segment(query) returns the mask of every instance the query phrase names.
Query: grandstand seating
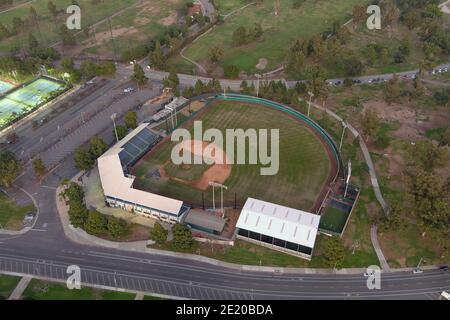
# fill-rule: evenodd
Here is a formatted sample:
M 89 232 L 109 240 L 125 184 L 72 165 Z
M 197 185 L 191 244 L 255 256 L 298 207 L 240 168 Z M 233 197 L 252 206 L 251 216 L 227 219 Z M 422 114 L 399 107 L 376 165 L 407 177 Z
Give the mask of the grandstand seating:
M 123 150 L 119 153 L 119 157 L 123 168 L 126 173 L 128 167 L 133 165 L 146 153 L 159 142 L 161 138 L 158 134 L 154 133 L 149 129 L 145 128 L 128 141 L 122 146 Z

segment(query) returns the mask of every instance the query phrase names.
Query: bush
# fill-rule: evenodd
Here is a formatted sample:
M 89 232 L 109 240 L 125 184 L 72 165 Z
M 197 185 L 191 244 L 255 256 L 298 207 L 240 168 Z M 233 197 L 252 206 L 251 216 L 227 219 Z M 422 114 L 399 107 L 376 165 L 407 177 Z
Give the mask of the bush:
M 127 228 L 127 224 L 125 220 L 111 216 L 109 216 L 107 220 L 108 220 L 107 225 L 107 230 L 112 237 L 115 238 L 119 237 L 125 233 Z
M 156 244 L 161 245 L 166 242 L 167 238 L 168 231 L 164 229 L 160 223 L 156 222 L 153 228 L 150 233 L 150 239 L 154 241 L 155 241 Z
M 185 251 L 189 250 L 193 248 L 195 244 L 192 234 L 188 228 L 184 225 L 178 223 L 174 225 L 172 229 L 173 235 L 172 247 L 177 250 L 181 250 Z
M 107 219 L 104 215 L 94 210 L 90 210 L 92 211 L 89 211 L 88 216 L 86 222 L 84 226 L 85 227 L 85 231 L 90 234 L 95 235 L 101 234 L 107 231 L 108 220 Z

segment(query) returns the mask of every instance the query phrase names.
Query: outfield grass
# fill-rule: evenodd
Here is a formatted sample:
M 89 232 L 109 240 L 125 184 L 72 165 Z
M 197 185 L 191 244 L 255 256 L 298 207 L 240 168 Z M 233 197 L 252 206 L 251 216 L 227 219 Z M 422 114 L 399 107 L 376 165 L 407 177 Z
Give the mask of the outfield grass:
M 0 14 L 0 20 L 6 27 L 10 29 L 12 25 L 13 18 L 18 17 L 23 20 L 27 20 L 29 12 L 31 6 L 35 8 L 40 18 L 38 27 L 27 28 L 27 30 L 31 30 L 36 37 L 40 44 L 45 46 L 60 40 L 58 32 L 62 23 L 64 23 L 68 16 L 65 12 L 68 6 L 72 4 L 72 0 L 52 0 L 56 6 L 58 11 L 62 11 L 58 16 L 56 22 L 51 15 L 47 7 L 48 1 L 35 1 L 18 8 Z M 138 0 L 110 0 L 101 2 L 95 6 L 88 0 L 82 0 L 78 2 L 81 8 L 81 20 L 82 28 L 92 25 L 101 20 L 125 8 L 129 7 L 138 2 Z M 28 43 L 28 32 L 22 32 L 19 36 L 15 36 L 7 39 L 0 42 L 0 51 L 7 51 L 13 49 L 18 49 L 24 46 Z
M 20 230 L 23 226 L 22 222 L 26 214 L 34 211 L 35 209 L 33 205 L 23 206 L 19 206 L 13 201 L 0 192 L 0 228 L 8 229 L 13 230 Z
M 273 1 L 265 0 L 262 5 L 250 6 L 229 18 L 222 24 L 217 26 L 213 30 L 190 45 L 184 54 L 189 58 L 201 63 L 206 61 L 209 48 L 220 44 L 224 49 L 223 66 L 234 65 L 247 72 L 257 72 L 256 66 L 260 58 L 268 59 L 267 71 L 274 69 L 285 61 L 287 50 L 292 41 L 300 37 L 307 38 L 325 31 L 336 21 L 345 22 L 350 16 L 354 5 L 363 1 L 359 0 L 338 0 L 322 1 L 308 0 L 298 9 L 292 9 L 292 1 L 280 1 L 280 13 L 278 17 L 273 15 Z M 260 23 L 265 31 L 261 40 L 248 45 L 236 47 L 232 46 L 232 34 L 239 26 L 252 27 L 256 23 Z M 176 64 L 190 68 L 193 67 L 178 59 L 174 59 Z
M 225 183 L 229 188 L 224 194 L 224 203 L 229 206 L 233 206 L 236 192 L 238 206 L 242 206 L 248 196 L 279 204 L 310 211 L 331 171 L 331 164 L 325 148 L 315 135 L 300 122 L 280 112 L 262 106 L 233 102 L 219 102 L 209 107 L 201 117 L 203 124 L 203 130 L 210 128 L 216 128 L 224 132 L 226 128 L 259 129 L 279 129 L 280 141 L 280 161 L 278 174 L 271 176 L 260 176 L 261 165 L 232 165 L 231 174 Z M 136 187 L 185 201 L 190 204 L 202 206 L 202 191 L 185 184 L 173 180 L 150 178 L 148 173 L 159 168 L 169 160 L 174 143 L 169 141 L 161 145 L 138 163 L 132 171 L 136 178 Z M 204 193 L 205 205 L 210 206 L 212 202 L 212 195 L 209 190 Z
M 75 289 L 73 290 L 69 290 L 66 285 L 59 283 L 55 283 L 43 281 L 36 279 L 32 279 L 30 283 L 23 293 L 23 299 L 26 300 L 132 300 L 135 298 L 135 294 L 131 293 L 101 290 L 87 287 L 83 287 L 79 290 Z
M 21 278 L 12 276 L 4 275 L 0 275 L 0 300 L 5 300 L 8 298 L 15 288 L 20 280 L 20 279 Z

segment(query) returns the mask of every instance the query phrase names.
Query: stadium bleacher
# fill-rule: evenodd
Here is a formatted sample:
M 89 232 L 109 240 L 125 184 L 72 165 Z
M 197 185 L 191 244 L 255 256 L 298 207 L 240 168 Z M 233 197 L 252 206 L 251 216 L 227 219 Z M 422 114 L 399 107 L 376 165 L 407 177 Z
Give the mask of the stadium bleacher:
M 119 157 L 121 161 L 123 169 L 126 172 L 128 168 L 133 165 L 146 153 L 159 142 L 161 138 L 158 134 L 153 132 L 150 129 L 146 128 L 141 131 L 135 136 L 122 146 L 123 150 L 119 153 Z

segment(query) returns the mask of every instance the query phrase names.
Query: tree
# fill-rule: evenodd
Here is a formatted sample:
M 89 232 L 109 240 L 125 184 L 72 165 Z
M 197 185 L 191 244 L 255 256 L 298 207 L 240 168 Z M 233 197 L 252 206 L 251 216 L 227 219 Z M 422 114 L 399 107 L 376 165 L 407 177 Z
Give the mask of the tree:
M 75 68 L 74 62 L 72 58 L 62 58 L 61 61 L 61 67 L 64 72 L 72 72 Z
M 216 63 L 220 61 L 218 60 L 221 60 L 224 54 L 224 51 L 222 46 L 218 45 L 217 46 L 211 47 L 208 52 L 208 56 L 209 60 L 213 63 Z
M 10 187 L 12 183 L 20 173 L 22 169 L 20 162 L 18 161 L 13 153 L 8 151 L 0 152 L 0 186 L 6 187 Z
M 261 38 L 264 32 L 262 27 L 260 23 L 255 23 L 253 27 L 253 28 L 250 29 L 249 32 L 248 36 L 252 38 L 253 40 L 257 40 L 257 39 Z
M 70 206 L 68 212 L 70 224 L 77 228 L 84 228 L 86 223 L 88 219 L 88 211 L 84 204 L 82 203 L 76 202 L 72 203 L 71 201 Z
M 418 26 L 419 24 L 420 19 L 420 15 L 418 11 L 414 10 L 409 10 L 403 17 L 403 23 L 411 30 Z
M 80 66 L 80 71 L 84 78 L 89 79 L 90 79 L 96 76 L 97 74 L 97 67 L 96 63 L 90 60 L 86 60 L 82 62 Z
M 389 80 L 386 84 L 384 89 L 384 93 L 385 101 L 390 105 L 394 102 L 398 100 L 398 99 L 401 95 L 401 89 L 399 79 L 397 75 L 393 75 L 395 76 Z
M 390 51 L 386 48 L 382 48 L 380 52 L 380 61 L 383 66 L 385 66 L 389 64 L 390 57 L 389 52 Z
M 146 76 L 144 71 L 140 65 L 139 64 L 135 64 L 134 67 L 134 71 L 132 77 L 131 75 L 131 80 L 135 82 L 136 83 L 138 87 L 140 87 L 144 85 L 148 82 L 149 79 Z
M 119 140 L 123 139 L 127 134 L 128 132 L 128 130 L 126 126 L 118 125 L 116 127 L 117 135 Z M 112 133 L 115 135 L 115 132 Z
M 39 44 L 35 36 L 31 33 L 30 32 L 28 39 L 28 46 L 30 50 L 37 48 L 39 45 Z
M 90 234 L 97 235 L 104 233 L 107 229 L 108 220 L 107 220 L 106 216 L 94 210 L 90 210 L 85 224 L 84 227 L 85 231 Z
M 155 48 L 151 53 L 149 57 L 150 62 L 152 67 L 157 69 L 164 70 L 166 65 L 166 59 L 163 52 L 159 41 L 157 41 L 155 45 Z
M 448 157 L 448 153 L 446 149 L 436 145 L 432 142 L 427 140 L 417 141 L 414 145 L 409 146 L 409 157 L 412 164 L 417 166 L 421 168 L 426 171 L 432 172 L 433 170 L 446 164 Z
M 161 245 L 165 243 L 167 239 L 168 231 L 162 227 L 162 226 L 159 222 L 155 222 L 154 227 L 151 229 L 150 234 L 150 239 L 154 241 L 157 245 Z
M 57 17 L 56 16 L 58 12 L 57 11 L 56 5 L 51 1 L 49 1 L 47 7 L 49 11 L 53 17 Z
M 195 243 L 192 234 L 188 228 L 184 225 L 178 223 L 174 225 L 172 229 L 173 235 L 172 247 L 177 250 L 188 250 L 192 249 Z
M 339 269 L 341 268 L 345 258 L 345 247 L 343 242 L 341 238 L 337 236 L 332 237 L 327 239 L 324 252 L 324 256 L 326 265 L 330 267 Z
M 380 231 L 390 231 L 388 230 L 398 231 L 404 229 L 407 225 L 403 217 L 404 213 L 404 206 L 401 202 L 396 202 L 391 205 L 389 215 L 383 215 L 379 222 L 379 227 Z
M 164 86 L 167 87 L 172 88 L 173 91 L 176 91 L 178 87 L 179 83 L 179 79 L 177 73 L 176 74 L 176 69 L 172 67 L 170 69 L 168 77 L 164 78 L 163 81 Z
M 6 39 L 7 38 L 11 36 L 11 34 L 9 30 L 7 29 L 3 23 L 0 23 L 0 40 Z
M 86 150 L 81 147 L 80 147 L 75 150 L 74 157 L 75 166 L 80 170 L 87 170 L 85 171 L 92 169 L 94 165 L 94 161 L 91 156 L 90 152 Z
M 35 174 L 36 178 L 40 178 L 45 175 L 45 174 L 47 170 L 45 165 L 42 159 L 40 158 L 35 158 L 32 162 L 33 167 Z
M 128 129 L 135 129 L 137 126 L 137 116 L 136 112 L 130 111 L 125 115 L 124 120 L 125 124 Z
M 360 24 L 363 20 L 366 14 L 366 9 L 363 5 L 359 4 L 358 4 L 353 7 L 352 17 L 353 19 L 353 23 L 355 27 Z
M 450 206 L 448 200 L 450 193 L 450 180 L 445 180 L 439 175 L 419 169 L 412 169 L 407 171 L 408 183 L 408 194 L 413 201 L 413 207 L 415 212 L 425 225 L 440 230 L 449 230 Z
M 62 42 L 64 46 L 72 46 L 76 44 L 76 41 L 74 36 L 71 31 L 67 28 L 66 24 L 62 24 L 60 28 L 59 32 L 61 39 Z
M 378 116 L 375 110 L 373 109 L 367 109 L 364 113 L 361 120 L 361 124 L 364 135 L 366 135 L 366 139 L 367 141 L 369 137 L 374 137 L 378 129 L 379 125 L 379 121 Z
M 245 27 L 241 26 L 240 26 L 233 32 L 232 37 L 232 42 L 234 46 L 239 46 L 245 44 L 247 41 L 247 31 Z
M 73 181 L 66 180 L 61 183 L 61 185 L 63 189 L 59 195 L 60 196 L 66 201 L 68 201 L 70 205 L 71 204 L 78 203 L 84 205 L 84 191 L 82 187 Z
M 105 141 L 101 138 L 97 136 L 94 136 L 94 137 L 90 139 L 90 147 L 89 151 L 94 160 L 100 157 L 103 153 L 107 151 L 108 147 L 108 146 Z
M 227 65 L 225 66 L 224 67 L 224 73 L 225 77 L 230 78 L 237 78 L 239 75 L 239 68 L 233 65 Z
M 363 72 L 364 68 L 364 65 L 357 57 L 353 56 L 349 56 L 345 58 L 343 62 L 345 71 L 347 76 L 351 76 L 351 77 L 359 75 Z
M 107 219 L 107 230 L 112 237 L 116 238 L 124 234 L 127 228 L 127 224 L 125 220 L 111 216 L 110 215 Z

